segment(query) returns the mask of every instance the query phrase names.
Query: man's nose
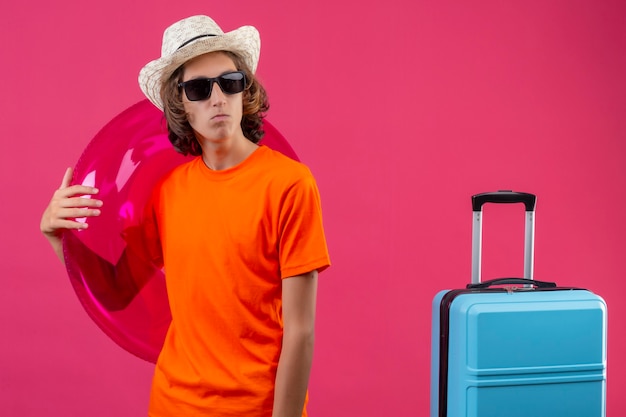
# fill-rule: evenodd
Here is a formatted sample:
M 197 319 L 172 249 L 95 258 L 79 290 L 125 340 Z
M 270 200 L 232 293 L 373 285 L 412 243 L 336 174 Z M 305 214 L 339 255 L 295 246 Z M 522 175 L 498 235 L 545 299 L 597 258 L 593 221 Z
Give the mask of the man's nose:
M 212 89 L 211 93 L 209 97 L 209 101 L 213 104 L 215 104 L 220 103 L 225 101 L 225 96 L 226 96 L 217 82 L 213 82 Z

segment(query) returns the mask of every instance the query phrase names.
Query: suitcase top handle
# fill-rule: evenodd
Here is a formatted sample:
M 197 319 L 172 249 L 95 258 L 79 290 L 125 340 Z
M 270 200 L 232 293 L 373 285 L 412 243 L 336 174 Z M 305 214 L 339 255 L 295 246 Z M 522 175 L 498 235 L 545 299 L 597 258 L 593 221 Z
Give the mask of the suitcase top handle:
M 502 190 L 502 191 L 482 193 L 472 196 L 472 206 L 474 212 L 482 211 L 482 206 L 486 203 L 496 203 L 500 204 L 515 203 L 523 203 L 527 212 L 535 211 L 536 201 L 536 196 L 533 194 L 520 192 L 516 192 L 508 190 Z
M 548 282 L 521 278 L 499 278 L 483 282 L 471 284 L 467 284 L 466 289 L 483 289 L 488 288 L 492 286 L 499 285 L 527 285 L 534 286 L 538 288 L 555 288 L 557 287 L 556 283 L 552 282 Z

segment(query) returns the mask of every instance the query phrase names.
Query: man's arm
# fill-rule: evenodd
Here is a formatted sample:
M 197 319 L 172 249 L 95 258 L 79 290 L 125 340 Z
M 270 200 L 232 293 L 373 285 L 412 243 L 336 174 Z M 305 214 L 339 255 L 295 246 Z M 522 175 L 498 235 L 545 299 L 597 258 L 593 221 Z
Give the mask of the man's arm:
M 70 186 L 73 173 L 72 168 L 67 168 L 62 181 L 60 188 L 56 190 L 49 204 L 46 208 L 42 216 L 40 224 L 40 229 L 51 245 L 55 253 L 61 262 L 65 262 L 63 254 L 62 236 L 65 231 L 73 229 L 86 229 L 89 223 L 76 221 L 75 218 L 100 216 L 101 200 L 93 199 L 90 196 L 97 194 L 98 190 L 93 187 L 78 185 Z
M 282 284 L 282 307 L 284 328 L 283 343 L 276 376 L 273 417 L 301 417 L 306 395 L 313 356 L 316 301 L 318 274 L 316 270 L 305 274 L 283 279 Z
M 91 197 L 98 193 L 97 188 L 80 185 L 70 186 L 73 170 L 69 167 L 65 173 L 60 188 L 55 191 L 41 218 L 40 229 L 49 242 L 60 261 L 65 264 L 63 249 L 63 239 L 66 238 L 73 254 L 73 262 L 70 266 L 79 270 L 89 270 L 88 282 L 89 290 L 100 303 L 110 311 L 122 310 L 126 307 L 150 278 L 160 270 L 159 266 L 148 262 L 145 256 L 141 258 L 142 240 L 137 227 L 126 230 L 124 237 L 128 245 L 115 266 L 87 248 L 78 238 L 69 231 L 88 228 L 88 223 L 75 220 L 81 217 L 96 217 L 100 215 L 102 201 Z

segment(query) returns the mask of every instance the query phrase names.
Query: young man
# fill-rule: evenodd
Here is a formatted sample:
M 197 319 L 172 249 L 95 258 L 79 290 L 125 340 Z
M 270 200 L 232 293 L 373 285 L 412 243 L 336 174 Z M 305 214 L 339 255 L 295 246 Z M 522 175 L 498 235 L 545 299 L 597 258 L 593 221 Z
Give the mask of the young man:
M 268 107 L 265 91 L 254 75 L 259 59 L 260 42 L 257 30 L 247 25 L 226 34 L 208 16 L 193 16 L 171 25 L 164 33 L 162 56 L 143 67 L 138 80 L 143 93 L 166 115 L 170 141 L 179 152 L 197 156 L 169 173 L 154 190 L 141 231 L 150 261 L 164 266 L 172 321 L 154 373 L 149 416 L 306 416 L 306 397 L 313 350 L 317 276 L 330 263 L 323 230 L 319 194 L 309 168 L 257 143 L 262 136 L 262 118 Z M 96 191 L 86 186 L 70 186 L 71 170 L 67 171 L 61 188 L 54 195 L 42 218 L 41 229 L 61 257 L 63 230 L 86 227 L 73 218 L 99 215 L 102 202 L 79 197 Z

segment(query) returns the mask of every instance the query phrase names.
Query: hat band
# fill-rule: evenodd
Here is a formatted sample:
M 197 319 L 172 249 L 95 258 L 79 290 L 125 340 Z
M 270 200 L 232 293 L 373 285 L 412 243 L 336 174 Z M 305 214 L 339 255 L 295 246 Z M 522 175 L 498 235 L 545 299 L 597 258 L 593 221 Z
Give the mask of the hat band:
M 176 49 L 178 50 L 182 48 L 192 42 L 198 39 L 206 37 L 211 37 L 216 36 L 218 35 L 210 34 L 203 34 L 205 35 L 200 35 L 190 39 L 185 42 Z

